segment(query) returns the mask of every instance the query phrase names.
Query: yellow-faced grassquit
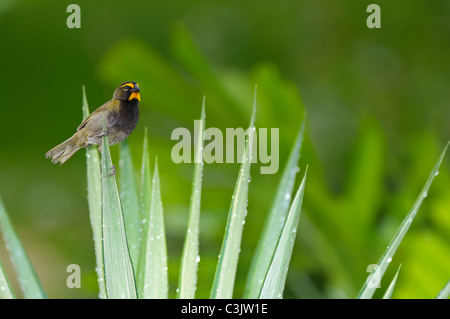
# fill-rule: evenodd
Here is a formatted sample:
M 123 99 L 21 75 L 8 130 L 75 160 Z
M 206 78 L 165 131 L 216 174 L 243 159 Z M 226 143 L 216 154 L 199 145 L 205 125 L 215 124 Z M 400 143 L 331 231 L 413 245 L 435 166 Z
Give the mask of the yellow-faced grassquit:
M 52 158 L 52 163 L 55 164 L 59 162 L 62 164 L 66 161 L 80 149 L 92 145 L 101 145 L 102 137 L 105 133 L 111 146 L 120 142 L 130 135 L 137 125 L 139 114 L 138 104 L 140 101 L 140 89 L 137 82 L 123 82 L 115 91 L 112 99 L 94 111 L 78 126 L 77 131 L 72 137 L 52 149 L 46 153 L 46 158 Z M 106 131 L 103 130 L 103 120 L 105 121 Z

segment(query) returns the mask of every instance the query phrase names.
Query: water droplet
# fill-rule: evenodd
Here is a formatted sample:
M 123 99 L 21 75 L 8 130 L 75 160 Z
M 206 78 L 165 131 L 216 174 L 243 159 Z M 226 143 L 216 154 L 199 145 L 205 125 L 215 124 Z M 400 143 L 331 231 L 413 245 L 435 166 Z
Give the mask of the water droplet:
M 289 200 L 291 196 L 289 193 L 286 193 L 284 197 L 286 199 L 284 200 Z
M 389 263 L 393 260 L 392 259 L 390 256 L 387 260 L 388 264 Z
M 200 257 L 201 256 L 197 255 L 196 260 L 197 263 L 199 263 L 200 259 Z

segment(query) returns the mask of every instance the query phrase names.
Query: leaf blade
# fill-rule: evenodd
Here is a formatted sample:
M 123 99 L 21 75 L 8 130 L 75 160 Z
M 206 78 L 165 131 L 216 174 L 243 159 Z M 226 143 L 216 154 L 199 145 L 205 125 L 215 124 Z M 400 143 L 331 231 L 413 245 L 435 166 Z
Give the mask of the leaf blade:
M 89 215 L 93 233 L 96 261 L 96 269 L 99 287 L 99 297 L 103 299 L 107 298 L 104 277 L 103 247 L 102 234 L 102 191 L 100 167 L 100 157 L 98 152 L 96 146 L 88 146 L 86 150 L 87 180 Z M 82 110 L 83 116 L 83 120 L 89 116 L 89 109 L 87 100 L 85 86 L 82 87 L 83 95 Z
M 400 269 L 401 269 L 401 263 L 396 273 L 388 288 L 386 290 L 385 294 L 383 295 L 383 299 L 391 299 L 393 292 L 394 289 L 396 284 Z
M 300 152 L 302 144 L 306 115 L 303 120 L 282 176 L 278 185 L 276 194 L 269 212 L 266 218 L 262 232 L 255 251 L 247 278 L 244 294 L 244 298 L 257 298 L 259 294 L 266 274 L 276 247 L 276 244 L 281 232 L 288 213 L 295 181 L 295 178 L 298 171 L 298 161 L 300 157 Z
M 138 289 L 138 294 L 139 298 L 142 298 L 145 279 L 145 269 L 147 248 L 148 226 L 148 217 L 150 213 L 151 195 L 151 186 L 152 182 L 151 178 L 150 161 L 148 146 L 148 142 L 147 127 L 145 127 L 141 168 L 140 193 L 140 216 L 139 220 L 140 224 L 140 250 L 139 254 L 137 283 Z
M 146 252 L 144 281 L 143 292 L 143 298 L 160 299 L 168 299 L 168 285 L 167 262 L 167 252 L 164 225 L 163 210 L 161 198 L 158 164 L 156 160 L 152 183 L 152 188 L 148 229 Z
M 139 193 L 129 145 L 127 139 L 120 143 L 120 156 L 119 160 L 120 182 L 120 196 L 125 223 L 126 235 L 132 263 L 136 278 L 137 275 L 137 268 L 139 260 L 140 246 L 140 223 L 139 219 L 140 215 L 140 206 Z
M 301 210 L 307 174 L 307 170 L 306 170 L 302 181 L 297 191 L 291 206 L 279 238 L 277 242 L 276 247 L 260 292 L 259 298 L 264 299 L 282 298 L 290 261 L 292 254 L 296 236 Z
M 248 142 L 244 151 L 243 158 L 231 203 L 224 237 L 211 291 L 211 298 L 216 298 L 227 299 L 232 298 L 236 271 L 238 262 L 243 228 L 247 211 L 248 187 L 250 176 L 250 171 L 253 149 L 253 141 L 255 130 L 256 94 L 256 89 L 255 94 L 253 112 L 250 125 L 248 131 Z
M 106 291 L 108 298 L 117 299 L 133 299 L 137 297 L 133 268 L 126 238 L 124 221 L 119 194 L 116 182 L 115 176 L 111 174 L 113 167 L 111 160 L 106 133 L 102 138 L 102 229 L 103 245 L 104 271 Z M 106 130 L 104 122 L 104 132 Z
M 21 242 L 12 225 L 0 198 L 0 229 L 3 235 L 3 238 L 7 248 L 22 291 L 25 298 L 30 299 L 45 299 L 46 295 L 38 279 L 29 259 Z
M 13 290 L 12 290 L 8 279 L 5 272 L 2 264 L 0 260 L 0 299 L 15 299 L 15 296 Z
M 436 298 L 437 299 L 448 299 L 450 295 L 450 280 L 449 280 L 442 290 L 439 293 Z
M 360 291 L 358 295 L 358 299 L 371 299 L 378 285 L 377 283 L 380 281 L 384 274 L 396 251 L 407 232 L 419 209 L 428 192 L 434 178 L 438 175 L 439 169 L 450 143 L 450 141 L 443 150 L 431 172 L 423 188 L 411 209 L 402 222 L 393 238 L 379 261 L 375 270 L 369 275 Z
M 197 135 L 196 143 L 194 147 L 196 151 L 194 158 L 196 163 L 194 169 L 194 174 L 191 195 L 189 214 L 188 226 L 185 238 L 180 269 L 180 278 L 177 293 L 177 298 L 187 299 L 191 299 L 195 297 L 196 286 L 197 282 L 197 274 L 199 258 L 199 234 L 200 212 L 203 166 L 203 135 L 205 128 L 205 99 L 204 97 L 202 108 Z

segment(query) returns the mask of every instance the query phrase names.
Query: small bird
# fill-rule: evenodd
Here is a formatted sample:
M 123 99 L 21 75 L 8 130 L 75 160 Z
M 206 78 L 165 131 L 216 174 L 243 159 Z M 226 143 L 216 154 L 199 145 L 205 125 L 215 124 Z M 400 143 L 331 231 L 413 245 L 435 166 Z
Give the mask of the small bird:
M 140 90 L 139 85 L 135 82 L 129 81 L 121 84 L 115 91 L 112 99 L 94 111 L 78 126 L 77 131 L 72 137 L 50 150 L 46 154 L 46 158 L 51 158 L 54 165 L 59 162 L 62 164 L 66 161 L 80 149 L 91 145 L 101 145 L 103 135 L 107 134 L 109 145 L 117 144 L 129 136 L 135 128 L 137 124 L 139 116 L 139 111 L 138 104 L 140 101 Z M 103 130 L 103 121 L 105 121 L 106 131 Z M 98 149 L 101 151 L 101 146 Z

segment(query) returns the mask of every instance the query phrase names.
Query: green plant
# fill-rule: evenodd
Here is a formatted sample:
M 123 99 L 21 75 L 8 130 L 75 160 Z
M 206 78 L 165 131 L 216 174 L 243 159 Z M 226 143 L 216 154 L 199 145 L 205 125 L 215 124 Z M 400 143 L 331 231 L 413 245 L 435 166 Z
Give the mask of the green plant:
M 151 175 L 147 138 L 145 134 L 142 161 L 140 195 L 133 178 L 134 174 L 130 152 L 126 140 L 120 146 L 121 189 L 120 196 L 114 174 L 110 174 L 112 167 L 107 139 L 103 138 L 101 162 L 94 148 L 87 150 L 88 171 L 92 176 L 88 177 L 88 188 L 91 218 L 95 234 L 98 276 L 103 276 L 105 280 L 99 280 L 101 298 L 168 298 L 167 257 L 163 211 L 161 199 L 158 167 L 156 160 L 154 171 Z M 261 297 L 272 298 L 282 296 L 300 214 L 303 195 L 305 187 L 306 173 L 293 201 L 291 201 L 304 128 L 303 122 L 278 189 L 272 214 L 278 214 L 277 219 L 283 218 L 287 221 L 274 230 L 270 229 L 263 234 L 262 241 L 270 237 L 274 244 L 263 252 L 267 263 L 255 262 L 256 271 L 249 275 L 249 287 Z M 249 133 L 243 159 L 229 211 L 227 225 L 214 280 L 211 291 L 211 298 L 229 298 L 233 296 L 234 280 L 239 256 L 242 233 L 247 212 L 248 188 L 250 179 L 251 153 L 253 142 L 253 134 Z M 199 224 L 201 201 L 201 185 L 203 162 L 199 161 L 195 165 L 188 225 L 180 270 L 180 275 L 177 293 L 177 298 L 194 298 L 197 278 L 197 264 L 199 260 Z M 205 103 L 203 101 L 200 130 L 197 134 L 196 158 L 202 158 L 203 144 L 203 134 L 205 126 Z M 248 132 L 252 132 L 255 128 L 256 95 L 255 93 L 254 110 Z M 89 113 L 85 96 L 83 108 L 85 116 Z M 267 222 L 272 223 L 273 215 Z
M 413 206 L 403 221 L 390 243 L 387 247 L 385 252 L 377 264 L 374 271 L 369 275 L 358 296 L 358 298 L 365 299 L 372 297 L 377 287 L 377 284 L 381 279 L 392 260 L 397 249 L 402 241 L 413 221 L 424 199 L 427 197 L 429 189 L 435 177 L 438 175 L 440 166 L 446 153 L 449 143 L 448 143 L 442 152 L 430 174 L 427 181 Z M 393 280 L 386 293 L 386 297 L 392 294 L 392 290 L 399 272 L 400 270 L 400 266 Z
M 107 137 L 103 137 L 101 157 L 94 147 L 86 149 L 88 180 L 88 200 L 96 254 L 100 298 L 168 298 L 167 257 L 163 208 L 157 160 L 151 174 L 147 139 L 145 134 L 143 146 L 140 187 L 137 187 L 131 156 L 127 141 L 121 142 L 119 163 L 120 187 L 116 183 Z M 302 144 L 305 121 L 303 121 L 281 178 L 249 272 L 243 298 L 282 298 L 299 220 L 306 180 L 306 172 L 293 197 L 296 174 L 299 170 L 297 165 Z M 222 246 L 211 291 L 211 298 L 233 298 L 234 283 L 247 207 L 251 163 L 252 133 L 255 127 L 256 92 L 249 129 L 249 134 L 230 207 Z M 177 298 L 195 298 L 197 278 L 197 264 L 199 260 L 199 228 L 203 163 L 195 163 L 187 230 L 184 245 L 177 294 Z M 0 200 L 0 226 L 25 298 L 42 298 L 46 297 Z M 393 238 L 391 243 L 377 265 L 382 277 L 412 222 L 436 175 L 448 148 L 448 143 L 436 163 L 419 197 Z M 15 298 L 3 268 L 0 263 L 0 298 Z M 199 159 L 203 148 L 202 138 L 205 127 L 205 101 L 203 101 L 196 151 Z M 371 273 L 362 288 L 358 298 L 371 298 L 375 289 L 371 283 L 375 274 Z M 400 268 L 385 294 L 386 299 L 391 296 Z M 450 288 L 448 282 L 437 298 L 448 298 Z M 83 112 L 85 117 L 89 113 L 86 96 L 83 89 Z

